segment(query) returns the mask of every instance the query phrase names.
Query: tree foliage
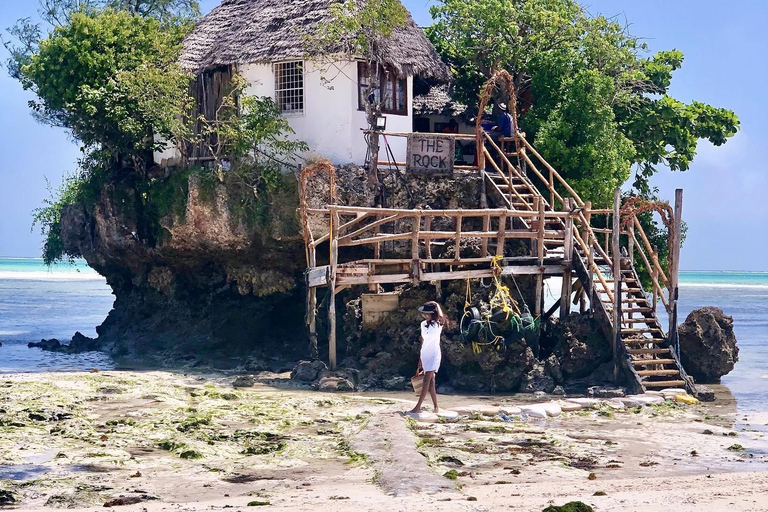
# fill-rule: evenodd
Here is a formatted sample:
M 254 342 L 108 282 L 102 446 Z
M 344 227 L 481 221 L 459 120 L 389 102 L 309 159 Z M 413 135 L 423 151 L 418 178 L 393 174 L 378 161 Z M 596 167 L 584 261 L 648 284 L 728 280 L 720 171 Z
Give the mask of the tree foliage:
M 65 178 L 64 184 L 35 213 L 35 221 L 47 239 L 43 251 L 46 263 L 58 261 L 66 254 L 61 234 L 62 215 L 69 205 L 78 204 L 89 209 L 109 182 L 124 196 L 119 202 L 137 224 L 135 238 L 152 247 L 165 236 L 160 218 L 178 210 L 188 200 L 186 182 L 194 173 L 209 190 L 222 181 L 228 188 L 232 217 L 245 223 L 268 218 L 271 198 L 283 193 L 275 189 L 285 184 L 279 168 L 307 145 L 285 139 L 292 131 L 272 99 L 244 96 L 245 81 L 236 77 L 232 94 L 227 97 L 216 120 L 196 119 L 189 91 L 192 78 L 177 65 L 183 39 L 199 11 L 195 0 L 41 0 L 41 18 L 52 27 L 48 31 L 24 18 L 9 32 L 15 41 L 5 43 L 11 54 L 8 71 L 38 97 L 30 103 L 34 114 L 41 122 L 65 128 L 82 147 L 84 155 L 74 176 Z M 154 164 L 152 153 L 168 144 L 199 143 L 206 138 L 219 141 L 213 155 L 219 165 L 214 168 L 180 168 L 163 177 L 149 172 Z M 196 134 L 192 128 L 195 121 L 204 129 Z
M 20 78 L 24 87 L 33 91 L 39 99 L 29 102 L 36 116 L 43 122 L 71 130 L 72 136 L 87 148 L 97 147 L 116 155 L 139 156 L 157 146 L 153 133 L 171 139 L 181 136 L 184 128 L 180 116 L 187 108 L 190 77 L 181 71 L 175 63 L 184 33 L 180 26 L 163 27 L 159 21 L 126 12 L 107 9 L 96 13 L 88 14 L 81 12 L 72 14 L 67 24 L 54 29 L 20 67 Z
M 513 75 L 522 112 L 521 128 L 548 159 L 571 182 L 582 197 L 598 204 L 608 204 L 611 191 L 629 177 L 633 165 L 636 169 L 634 187 L 642 195 L 653 195 L 647 181 L 662 165 L 674 170 L 687 170 L 695 154 L 698 141 L 702 138 L 720 146 L 739 129 L 738 119 L 732 111 L 696 102 L 686 104 L 669 96 L 668 91 L 674 71 L 682 65 L 683 55 L 678 51 L 665 51 L 646 58 L 647 46 L 614 20 L 602 16 L 590 17 L 574 0 L 444 0 L 430 9 L 435 22 L 428 30 L 429 37 L 453 70 L 456 96 L 469 105 L 475 105 L 478 87 L 497 69 L 504 68 Z

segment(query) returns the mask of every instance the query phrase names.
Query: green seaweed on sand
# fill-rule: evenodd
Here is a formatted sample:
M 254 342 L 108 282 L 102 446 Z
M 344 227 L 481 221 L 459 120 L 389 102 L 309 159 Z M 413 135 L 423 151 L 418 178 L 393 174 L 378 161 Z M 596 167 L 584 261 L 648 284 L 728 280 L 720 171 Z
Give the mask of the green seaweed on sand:
M 459 475 L 457 471 L 452 469 L 447 471 L 443 474 L 444 477 L 449 479 L 452 480 L 457 480 L 457 479 Z

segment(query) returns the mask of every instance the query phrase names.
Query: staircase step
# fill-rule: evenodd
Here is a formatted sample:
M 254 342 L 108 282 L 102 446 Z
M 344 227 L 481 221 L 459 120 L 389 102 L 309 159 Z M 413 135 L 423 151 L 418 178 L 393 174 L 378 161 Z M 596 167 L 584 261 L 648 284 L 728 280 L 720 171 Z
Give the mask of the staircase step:
M 663 381 L 643 381 L 643 385 L 647 388 L 653 387 L 656 388 L 663 388 L 684 387 L 686 384 L 686 382 L 682 380 L 665 380 Z
M 633 360 L 632 363 L 633 366 L 644 366 L 662 364 L 676 364 L 676 361 L 673 359 L 639 359 L 637 360 Z
M 637 345 L 656 344 L 660 344 L 666 342 L 667 340 L 660 338 L 642 338 L 644 339 L 636 338 L 631 338 L 627 339 L 623 339 L 624 345 Z
M 631 355 L 656 354 L 669 354 L 670 352 L 668 348 L 659 348 L 649 349 L 646 348 L 642 349 L 627 349 L 628 353 Z
M 621 332 L 623 334 L 648 334 L 657 332 L 661 334 L 662 330 L 658 328 L 640 329 L 623 329 L 622 327 Z
M 648 313 L 652 312 L 652 308 L 624 308 L 626 309 L 622 309 L 622 313 L 643 313 L 648 312 Z
M 650 323 L 657 323 L 657 319 L 654 317 L 646 317 L 642 318 L 636 317 L 631 318 L 622 318 L 620 322 L 627 324 Z
M 669 370 L 641 370 L 637 371 L 637 374 L 642 377 L 647 376 L 664 376 L 679 375 L 680 373 L 678 369 L 673 369 Z

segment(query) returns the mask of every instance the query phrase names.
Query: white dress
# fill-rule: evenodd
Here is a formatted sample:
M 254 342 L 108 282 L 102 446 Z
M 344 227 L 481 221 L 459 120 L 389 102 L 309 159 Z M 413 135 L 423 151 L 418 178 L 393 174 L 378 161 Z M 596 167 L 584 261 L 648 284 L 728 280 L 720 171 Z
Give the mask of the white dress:
M 429 326 L 425 320 L 421 324 L 421 335 L 423 340 L 420 355 L 422 367 L 425 372 L 430 371 L 438 371 L 441 361 L 440 337 L 442 330 L 442 326 L 436 322 Z

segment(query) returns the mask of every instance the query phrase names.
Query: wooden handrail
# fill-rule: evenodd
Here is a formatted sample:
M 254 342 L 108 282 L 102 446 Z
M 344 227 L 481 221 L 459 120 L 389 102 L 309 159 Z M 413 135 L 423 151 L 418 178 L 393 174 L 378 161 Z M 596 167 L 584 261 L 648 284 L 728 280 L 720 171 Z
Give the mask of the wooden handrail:
M 523 198 L 517 191 L 509 180 L 504 174 L 493 159 L 487 149 L 488 148 L 483 148 L 484 153 L 488 160 L 493 166 L 504 180 L 508 187 L 515 195 L 529 210 L 534 211 L 533 207 L 526 201 Z
M 636 244 L 636 248 L 640 254 L 646 265 L 649 270 L 652 280 L 653 287 L 654 291 L 658 293 L 666 309 L 670 308 L 669 307 L 668 303 L 665 299 L 662 289 L 657 279 L 658 271 L 652 271 L 651 272 L 652 268 L 647 256 L 643 250 L 634 234 L 632 234 L 632 238 Z
M 583 207 L 584 203 L 580 197 L 576 192 L 548 162 L 540 155 L 526 139 L 525 137 L 519 136 L 528 150 L 537 157 L 550 172 L 564 187 L 572 197 L 576 200 L 577 206 Z
M 663 281 L 668 288 L 670 280 L 669 280 L 659 262 L 655 252 L 652 247 L 637 217 L 634 217 L 634 224 L 636 228 L 637 232 L 639 232 L 647 250 L 650 254 L 653 262 L 653 266 L 659 274 Z M 649 269 L 651 268 L 649 264 Z M 638 246 L 640 245 L 638 242 Z

